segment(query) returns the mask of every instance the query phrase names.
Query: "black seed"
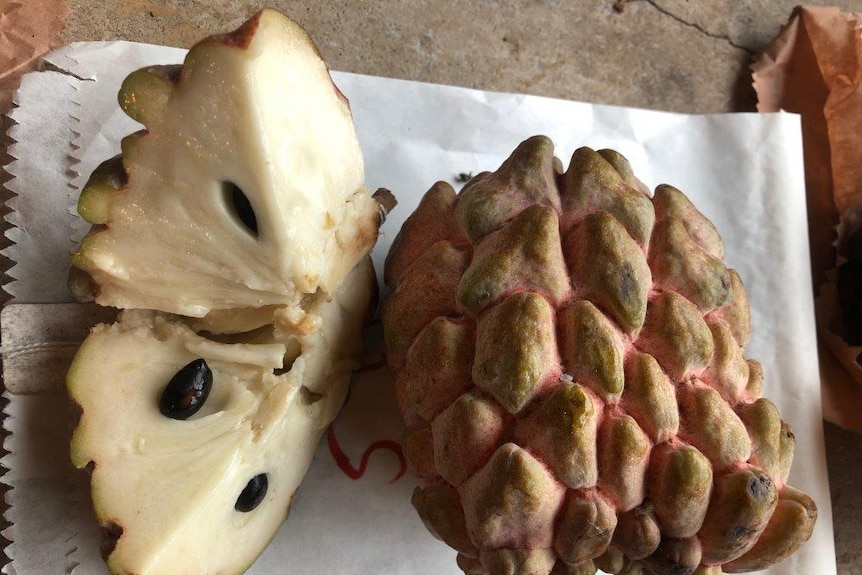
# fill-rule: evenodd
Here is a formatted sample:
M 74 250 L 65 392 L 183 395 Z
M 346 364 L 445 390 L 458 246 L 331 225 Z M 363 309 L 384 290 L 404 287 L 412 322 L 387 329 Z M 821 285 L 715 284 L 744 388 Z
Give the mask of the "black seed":
M 254 510 L 263 500 L 266 494 L 268 486 L 268 479 L 266 474 L 259 474 L 251 479 L 241 493 L 238 498 L 235 505 L 235 510 L 245 513 Z
M 213 375 L 211 370 L 204 359 L 196 359 L 179 370 L 172 378 L 163 391 L 159 400 L 159 410 L 165 416 L 173 419 L 184 420 L 192 416 L 200 410 L 209 395 L 213 381 Z
M 248 229 L 256 236 L 258 235 L 258 227 L 255 212 L 248 198 L 238 186 L 232 182 L 223 182 L 222 186 L 225 194 L 225 201 L 233 208 L 233 212 Z

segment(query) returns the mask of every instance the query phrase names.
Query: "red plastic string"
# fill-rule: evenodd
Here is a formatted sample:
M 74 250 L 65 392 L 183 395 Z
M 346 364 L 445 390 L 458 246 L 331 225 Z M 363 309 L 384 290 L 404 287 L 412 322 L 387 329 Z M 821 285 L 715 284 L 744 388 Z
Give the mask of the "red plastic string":
M 400 462 L 399 470 L 395 477 L 389 482 L 392 483 L 398 480 L 406 473 L 407 468 L 406 461 L 401 446 L 397 442 L 390 440 L 378 440 L 370 444 L 363 454 L 358 469 L 353 467 L 348 456 L 342 449 L 339 444 L 335 434 L 334 428 L 331 424 L 327 431 L 327 443 L 334 460 L 343 473 L 353 480 L 358 480 L 363 476 L 367 468 L 370 457 L 373 452 L 377 450 L 389 450 L 397 456 Z

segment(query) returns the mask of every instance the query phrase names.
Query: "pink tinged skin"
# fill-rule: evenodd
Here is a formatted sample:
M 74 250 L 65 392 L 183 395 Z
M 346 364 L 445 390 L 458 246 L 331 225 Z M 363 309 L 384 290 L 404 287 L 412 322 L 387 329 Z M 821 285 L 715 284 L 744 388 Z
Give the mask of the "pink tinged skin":
M 648 294 L 652 283 L 652 276 L 643 251 L 618 221 L 607 212 L 601 211 L 586 217 L 565 236 L 563 249 L 579 298 L 590 299 L 618 324 L 624 333 L 631 335 L 642 327 L 645 318 Z
M 624 365 L 625 341 L 612 321 L 603 314 L 594 304 L 586 300 L 575 300 L 567 304 L 559 312 L 559 322 L 560 344 L 564 371 L 577 381 L 587 386 L 605 401 L 614 404 L 618 401 L 624 386 Z
M 426 251 L 403 276 L 391 296 L 383 306 L 381 311 L 384 328 L 384 336 L 387 348 L 387 358 L 392 368 L 397 371 L 402 368 L 408 348 L 417 334 L 436 317 L 458 314 L 458 309 L 454 296 L 455 288 L 468 263 L 468 255 L 458 249 L 450 242 L 438 242 Z M 415 296 L 420 293 L 426 296 L 421 298 Z
M 518 422 L 515 432 L 516 440 L 547 464 L 558 479 L 571 489 L 584 488 L 594 486 L 598 479 L 598 466 L 596 452 L 596 435 L 602 405 L 582 385 L 562 381 L 557 388 L 546 397 L 539 400 L 531 412 Z
M 469 319 L 456 320 L 444 317 L 435 317 L 418 335 L 408 351 L 405 368 L 396 379 L 396 385 L 402 390 L 404 409 L 409 413 L 415 413 L 427 421 L 431 421 L 457 398 L 472 387 L 471 372 L 474 357 L 475 327 Z
M 545 467 L 524 449 L 512 443 L 507 443 L 498 448 L 487 465 L 462 485 L 460 490 L 468 531 L 474 544 L 480 549 L 514 548 L 521 549 L 549 548 L 552 544 L 554 519 L 563 500 L 564 487 L 556 481 Z
M 693 383 L 680 386 L 677 393 L 681 419 L 680 438 L 698 448 L 712 463 L 716 472 L 747 461 L 751 455 L 752 445 L 747 430 L 739 417 L 715 389 L 696 381 Z
M 638 349 L 648 353 L 657 359 L 660 365 L 676 384 L 700 375 L 711 361 L 714 350 L 711 332 L 696 306 L 682 296 L 674 292 L 662 292 L 652 298 L 648 306 L 646 321 L 635 344 Z
M 521 145 L 496 173 L 480 173 L 457 197 L 446 184 L 436 184 L 399 236 L 386 275 L 400 285 L 423 266 L 417 262 L 442 238 L 461 256 L 454 301 L 435 293 L 453 286 L 416 277 L 401 311 L 426 315 L 414 325 L 390 313 L 390 330 L 406 332 L 404 352 L 394 359 L 399 400 L 410 426 L 408 432 L 422 482 L 430 485 L 413 498 L 428 529 L 459 551 L 457 563 L 467 575 L 592 575 L 597 567 L 624 575 L 718 575 L 725 559 L 761 566 L 783 558 L 809 536 L 816 508 L 791 497 L 776 508 L 782 521 L 770 521 L 769 490 L 793 493 L 784 483 L 793 457 L 794 437 L 771 404 L 762 399 L 763 373 L 758 362 L 742 357 L 750 332 L 750 311 L 740 277 L 723 264 L 724 246 L 713 225 L 677 189 L 659 185 L 653 202 L 621 154 L 608 150 L 577 149 L 567 172 L 562 173 L 548 139 L 535 137 Z M 433 305 L 440 309 L 436 320 L 425 311 Z M 733 476 L 750 471 L 734 489 Z M 762 530 L 764 545 L 754 546 Z
M 702 544 L 703 552 L 702 560 L 706 564 L 723 564 L 738 558 L 752 548 L 765 528 L 777 505 L 779 498 L 776 485 L 763 470 L 752 466 L 741 468 L 715 477 L 713 496 L 703 525 L 698 533 L 698 537 Z
M 412 503 L 426 527 L 433 535 L 461 553 L 474 557 L 478 556 L 478 551 L 473 544 L 467 531 L 463 510 L 457 490 L 452 486 L 443 482 L 437 482 L 425 488 L 417 487 L 413 492 Z
M 556 184 L 556 173 L 554 169 L 554 144 L 545 136 L 536 136 L 523 141 L 498 170 L 492 173 L 484 173 L 470 181 L 459 194 L 459 200 L 455 210 L 457 220 L 469 237 L 471 242 L 475 243 L 488 234 L 502 227 L 507 222 L 531 206 L 544 206 L 555 212 L 560 213 L 559 193 Z
M 447 240 L 459 245 L 466 245 L 466 238 L 454 219 L 454 208 L 458 198 L 451 186 L 444 182 L 437 182 L 423 197 L 418 207 L 407 219 L 396 237 L 386 258 L 384 279 L 386 284 L 390 286 L 397 284 L 404 273 L 422 254 L 438 241 Z
M 652 237 L 649 255 L 649 262 L 657 288 L 680 293 L 694 303 L 703 314 L 730 303 L 731 293 L 731 282 L 730 273 L 720 259 L 710 254 L 695 242 L 688 234 L 683 221 L 675 217 L 667 217 L 657 223 Z
M 644 479 L 652 446 L 647 437 L 637 424 L 634 419 L 627 415 L 607 417 L 598 432 L 598 444 L 599 488 L 610 496 L 615 503 L 618 511 L 628 511 L 642 502 L 645 494 Z
M 663 184 L 656 187 L 653 200 L 657 220 L 662 220 L 668 216 L 675 217 L 683 223 L 687 233 L 694 242 L 712 256 L 719 259 L 723 259 L 725 254 L 724 244 L 717 229 L 694 205 L 681 191 L 667 184 Z
M 457 487 L 486 464 L 500 443 L 504 432 L 504 411 L 497 402 L 478 393 L 468 393 L 461 396 L 435 419 L 432 426 L 434 439 L 434 452 L 433 461 L 439 474 L 447 481 Z
M 647 474 L 647 497 L 651 501 L 656 518 L 665 536 L 679 539 L 694 536 L 702 526 L 710 500 L 713 480 L 712 464 L 701 452 L 689 445 L 674 445 L 667 443 L 655 447 L 653 451 Z
M 554 320 L 554 311 L 545 299 L 533 293 L 523 292 L 511 296 L 485 313 L 478 323 L 477 333 L 476 356 L 472 371 L 473 380 L 477 386 L 498 400 L 509 413 L 514 414 L 521 410 L 543 386 L 557 378 L 560 372 L 553 326 Z M 507 349 L 507 353 L 499 352 Z
M 674 387 L 655 359 L 648 354 L 635 352 L 626 357 L 625 364 L 625 392 L 622 397 L 621 407 L 635 419 L 653 443 L 658 444 L 669 440 L 677 434 L 679 427 L 679 418 Z
M 615 509 L 595 488 L 588 490 L 568 490 L 558 520 L 554 541 L 554 549 L 565 563 L 578 565 L 596 558 L 605 553 L 611 540 L 618 521 Z
M 714 355 L 710 365 L 701 376 L 702 380 L 717 390 L 727 402 L 733 406 L 744 399 L 749 378 L 749 368 L 748 364 L 743 356 L 742 349 L 734 338 L 729 325 L 725 321 L 715 318 L 707 318 L 707 324 L 711 332 L 714 345 Z
M 567 172 L 562 176 L 561 201 L 564 215 L 562 227 L 567 230 L 590 214 L 604 210 L 614 216 L 625 228 L 638 245 L 645 249 L 648 245 L 655 218 L 652 202 L 641 190 L 631 187 L 610 162 L 600 154 L 588 148 L 580 148 L 573 153 Z
M 551 208 L 536 205 L 526 209 L 502 228 L 486 236 L 475 246 L 473 259 L 458 285 L 457 300 L 475 318 L 487 307 L 516 291 L 531 291 L 544 295 L 555 308 L 572 294 L 561 246 L 557 215 Z
M 556 559 L 555 555 L 551 549 L 498 549 L 494 550 L 483 550 L 480 554 L 480 561 L 488 573 L 493 573 L 497 575 L 549 575 L 554 566 Z

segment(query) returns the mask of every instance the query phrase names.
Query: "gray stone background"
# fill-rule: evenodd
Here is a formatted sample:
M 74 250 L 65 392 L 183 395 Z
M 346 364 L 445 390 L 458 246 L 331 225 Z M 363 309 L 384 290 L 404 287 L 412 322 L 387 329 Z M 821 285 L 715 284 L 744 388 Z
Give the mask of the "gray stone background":
M 486 89 L 519 92 L 594 102 L 692 113 L 753 111 L 755 103 L 748 67 L 752 57 L 774 38 L 796 4 L 786 0 L 526 0 L 522 1 L 456 0 L 353 0 L 272 0 L 266 4 L 280 8 L 308 29 L 332 69 Z M 247 0 L 66 0 L 71 9 L 63 39 L 68 41 L 121 39 L 186 47 L 209 33 L 233 28 L 265 3 Z M 840 574 L 862 574 L 862 553 L 858 544 L 862 530 L 862 489 L 860 484 L 862 436 L 825 424 Z M 862 12 L 862 0 L 847 0 L 837 5 L 846 10 Z

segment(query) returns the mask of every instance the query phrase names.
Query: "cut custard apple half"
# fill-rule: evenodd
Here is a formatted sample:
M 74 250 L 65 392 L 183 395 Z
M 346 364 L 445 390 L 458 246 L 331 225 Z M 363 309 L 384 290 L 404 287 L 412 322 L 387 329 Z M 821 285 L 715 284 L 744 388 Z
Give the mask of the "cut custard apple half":
M 218 331 L 240 331 L 268 323 L 276 309 L 283 325 L 297 324 L 299 332 L 317 329 L 317 318 L 305 321 L 304 309 L 317 291 L 332 293 L 377 240 L 380 205 L 364 185 L 364 165 L 348 102 L 335 85 L 313 41 L 300 26 L 276 10 L 263 9 L 232 34 L 212 36 L 193 46 L 181 66 L 156 66 L 133 72 L 123 83 L 118 100 L 124 112 L 147 128 L 122 140 L 122 154 L 97 168 L 81 195 L 77 210 L 93 227 L 74 255 L 70 287 L 80 297 L 93 296 L 97 303 L 122 308 L 153 309 L 206 320 L 200 325 Z
M 183 317 L 145 310 L 126 310 L 116 324 L 97 326 L 82 346 L 68 374 L 68 389 L 82 413 L 72 441 L 72 462 L 79 468 L 90 467 L 92 496 L 96 516 L 106 534 L 102 552 L 112 573 L 143 575 L 229 574 L 243 572 L 266 547 L 287 515 L 295 493 L 312 460 L 324 430 L 340 409 L 361 351 L 361 333 L 374 286 L 373 269 L 367 258 L 355 269 L 332 299 L 320 302 L 315 312 L 323 319 L 320 329 L 309 335 L 280 337 L 271 327 L 219 341 L 197 335 Z
M 122 141 L 122 154 L 95 170 L 79 199 L 79 213 L 94 226 L 73 256 L 70 286 L 76 295 L 125 310 L 116 324 L 97 326 L 80 349 L 67 375 L 68 392 L 81 413 L 70 447 L 74 465 L 90 469 L 94 511 L 107 536 L 102 555 L 115 575 L 227 575 L 244 571 L 264 549 L 281 524 L 326 428 L 341 407 L 362 347 L 362 329 L 378 287 L 369 254 L 384 214 L 395 202 L 387 191 L 371 194 L 364 185 L 363 161 L 348 105 L 307 34 L 279 11 L 260 11 L 234 33 L 205 39 L 190 50 L 182 66 L 141 69 L 127 77 L 118 96 L 123 110 L 147 129 Z

